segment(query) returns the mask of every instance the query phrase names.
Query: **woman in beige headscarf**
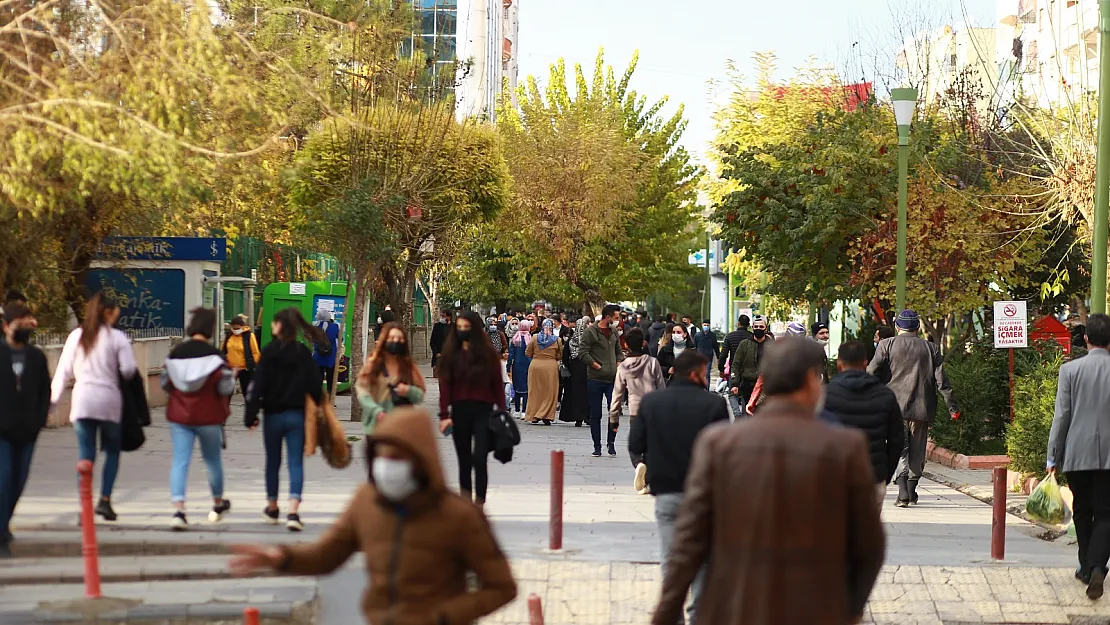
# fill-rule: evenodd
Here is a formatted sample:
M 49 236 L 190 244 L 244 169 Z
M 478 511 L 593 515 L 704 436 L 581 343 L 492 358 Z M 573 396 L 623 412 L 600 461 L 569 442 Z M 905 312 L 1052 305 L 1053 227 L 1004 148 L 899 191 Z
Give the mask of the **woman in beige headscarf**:
M 526 410 L 526 420 L 530 423 L 542 421 L 544 425 L 551 425 L 557 409 L 559 385 L 559 361 L 563 354 L 563 343 L 554 330 L 554 324 L 550 318 L 543 321 L 542 331 L 533 337 L 527 349 L 526 356 L 531 359 L 528 376 L 528 387 L 529 399 Z

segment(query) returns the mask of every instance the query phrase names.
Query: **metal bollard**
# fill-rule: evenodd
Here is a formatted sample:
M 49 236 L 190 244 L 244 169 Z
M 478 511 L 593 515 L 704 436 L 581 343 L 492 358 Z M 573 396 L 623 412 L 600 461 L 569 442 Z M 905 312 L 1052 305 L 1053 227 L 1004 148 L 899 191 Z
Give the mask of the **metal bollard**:
M 991 543 L 991 558 L 995 560 L 1004 560 L 1005 548 L 1005 531 L 1007 511 L 1006 504 L 1007 469 L 1002 467 L 993 469 L 992 473 L 993 491 L 993 509 Z
M 82 550 L 85 571 L 84 575 L 86 598 L 101 598 L 101 589 L 98 559 L 99 555 L 92 498 L 92 477 L 93 463 L 88 460 L 81 460 L 76 467 L 79 474 L 79 495 L 81 510 Z
M 542 605 L 540 597 L 534 593 L 529 596 L 528 601 L 529 625 L 544 625 L 544 619 Z
M 560 449 L 551 451 L 551 475 L 550 498 L 549 543 L 549 550 L 554 551 L 562 550 L 563 518 L 563 503 L 564 451 Z
M 244 610 L 244 617 L 243 621 L 244 625 L 260 625 L 260 612 L 258 608 L 254 607 L 250 607 L 245 609 Z

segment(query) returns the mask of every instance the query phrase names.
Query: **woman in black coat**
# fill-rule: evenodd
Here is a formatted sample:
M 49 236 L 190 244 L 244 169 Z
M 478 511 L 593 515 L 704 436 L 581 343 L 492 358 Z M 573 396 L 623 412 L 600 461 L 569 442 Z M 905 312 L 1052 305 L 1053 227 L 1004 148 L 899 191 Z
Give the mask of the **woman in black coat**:
M 563 422 L 574 422 L 576 427 L 581 427 L 582 422 L 589 420 L 589 411 L 587 385 L 587 372 L 585 363 L 578 357 L 579 342 L 589 322 L 586 318 L 579 318 L 576 323 L 576 328 L 572 331 L 568 329 L 568 339 L 564 339 L 563 364 L 569 369 L 571 376 L 567 381 L 562 400 L 562 406 L 560 411 L 559 420 Z

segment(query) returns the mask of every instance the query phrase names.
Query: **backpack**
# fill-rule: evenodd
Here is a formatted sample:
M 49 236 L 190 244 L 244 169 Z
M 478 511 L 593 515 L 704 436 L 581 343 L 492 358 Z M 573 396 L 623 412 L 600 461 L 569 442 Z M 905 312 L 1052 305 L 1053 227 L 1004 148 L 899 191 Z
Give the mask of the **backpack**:
M 314 346 L 316 353 L 320 356 L 325 357 L 330 355 L 332 351 L 331 339 L 326 336 L 326 328 L 318 326 L 317 327 L 324 331 L 325 337 L 323 341 L 315 341 Z M 331 322 L 323 322 L 327 324 Z

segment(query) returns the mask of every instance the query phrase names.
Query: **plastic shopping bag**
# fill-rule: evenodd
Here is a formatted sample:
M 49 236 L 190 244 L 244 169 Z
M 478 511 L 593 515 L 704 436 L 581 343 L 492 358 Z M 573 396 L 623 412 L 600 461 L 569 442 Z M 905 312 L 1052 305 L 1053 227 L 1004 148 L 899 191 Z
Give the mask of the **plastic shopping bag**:
M 1061 524 L 1065 517 L 1065 504 L 1060 492 L 1060 489 L 1054 474 L 1050 474 L 1038 485 L 1030 495 L 1026 503 L 1026 512 L 1035 520 L 1051 524 Z

